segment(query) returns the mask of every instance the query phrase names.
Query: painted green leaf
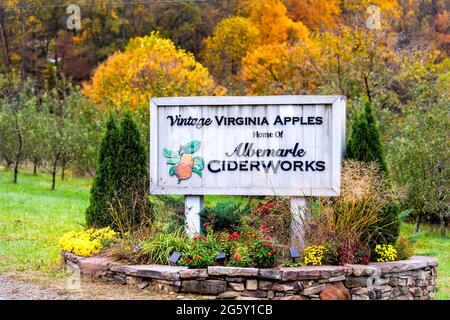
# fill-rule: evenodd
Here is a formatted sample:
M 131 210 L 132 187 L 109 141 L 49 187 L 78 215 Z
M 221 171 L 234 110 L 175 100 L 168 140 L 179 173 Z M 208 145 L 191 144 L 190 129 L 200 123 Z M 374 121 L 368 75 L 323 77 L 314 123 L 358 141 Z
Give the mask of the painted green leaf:
M 204 166 L 204 161 L 202 157 L 194 157 L 194 159 L 193 159 L 196 166 L 201 170 L 203 170 Z
M 194 140 L 186 144 L 183 148 L 183 152 L 186 154 L 190 154 L 194 153 L 199 150 L 201 143 L 201 142 L 197 140 Z
M 202 171 L 195 167 L 194 168 L 193 166 L 192 171 L 201 177 L 202 177 Z
M 173 158 L 171 158 L 167 160 L 167 164 L 176 165 L 179 163 L 179 159 Z
M 171 176 L 173 176 L 174 175 L 176 170 L 176 166 L 171 166 L 169 170 L 170 177 Z
M 164 148 L 163 151 L 163 155 L 168 158 L 179 158 L 179 154 L 178 153 L 166 148 Z

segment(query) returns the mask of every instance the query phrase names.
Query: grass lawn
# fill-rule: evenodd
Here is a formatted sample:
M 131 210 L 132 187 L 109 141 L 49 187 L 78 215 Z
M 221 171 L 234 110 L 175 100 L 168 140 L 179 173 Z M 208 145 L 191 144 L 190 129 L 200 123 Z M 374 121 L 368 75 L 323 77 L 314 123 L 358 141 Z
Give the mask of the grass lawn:
M 84 221 L 84 211 L 88 203 L 89 197 L 90 179 L 67 178 L 64 182 L 58 179 L 55 191 L 51 191 L 51 175 L 44 174 L 34 175 L 20 172 L 17 185 L 11 182 L 11 172 L 0 168 L 0 272 L 8 271 L 41 270 L 55 269 L 58 264 L 59 258 L 58 239 L 66 232 L 73 229 L 82 228 Z
M 438 270 L 438 281 L 437 279 L 438 288 L 436 296 L 436 299 L 443 300 L 450 300 L 450 238 L 448 234 L 446 238 L 441 238 L 439 231 L 439 226 L 421 225 L 418 236 L 411 236 L 413 233 L 413 225 L 402 223 L 401 233 L 413 241 L 416 255 L 424 255 L 436 257 L 439 263 Z
M 50 176 L 46 174 L 33 175 L 28 173 L 20 173 L 18 185 L 11 182 L 11 172 L 0 169 L 0 272 L 15 271 L 26 271 L 39 270 L 50 274 L 58 269 L 59 255 L 58 240 L 66 231 L 83 228 L 84 222 L 84 212 L 88 204 L 91 180 L 79 178 L 68 178 L 64 181 L 57 180 L 56 192 L 50 190 L 51 180 Z M 416 254 L 434 256 L 439 260 L 438 274 L 438 291 L 436 297 L 438 299 L 450 300 L 450 238 L 441 239 L 438 229 L 422 224 L 419 236 L 409 238 L 414 241 Z M 411 236 L 413 226 L 409 224 L 402 224 L 402 235 Z M 226 198 L 214 197 L 207 197 L 205 202 L 210 205 Z

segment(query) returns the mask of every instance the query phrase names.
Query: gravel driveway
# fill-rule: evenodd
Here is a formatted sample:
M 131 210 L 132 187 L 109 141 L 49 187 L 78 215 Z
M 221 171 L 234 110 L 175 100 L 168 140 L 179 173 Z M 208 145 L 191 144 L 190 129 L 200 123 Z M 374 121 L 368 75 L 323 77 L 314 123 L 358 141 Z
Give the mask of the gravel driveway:
M 25 282 L 10 277 L 0 276 L 0 300 L 57 300 L 76 299 L 80 298 L 66 294 L 61 294 L 54 290 L 42 287 L 42 286 L 32 283 Z
M 16 273 L 8 273 L 0 274 L 0 300 L 125 300 L 179 300 L 202 299 L 210 299 L 213 297 L 186 294 L 182 294 L 153 292 L 126 285 L 121 285 L 110 282 L 92 279 L 88 277 L 82 277 L 81 285 L 79 290 L 69 290 L 67 287 L 67 278 L 51 279 L 41 274 L 22 272 Z

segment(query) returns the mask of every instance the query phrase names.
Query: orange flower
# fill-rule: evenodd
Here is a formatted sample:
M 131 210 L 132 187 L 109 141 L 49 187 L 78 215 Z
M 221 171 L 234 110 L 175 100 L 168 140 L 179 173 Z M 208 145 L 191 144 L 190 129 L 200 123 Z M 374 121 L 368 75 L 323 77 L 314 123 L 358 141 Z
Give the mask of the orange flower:
M 236 253 L 232 255 L 232 258 L 235 260 L 239 260 L 243 257 L 238 253 Z

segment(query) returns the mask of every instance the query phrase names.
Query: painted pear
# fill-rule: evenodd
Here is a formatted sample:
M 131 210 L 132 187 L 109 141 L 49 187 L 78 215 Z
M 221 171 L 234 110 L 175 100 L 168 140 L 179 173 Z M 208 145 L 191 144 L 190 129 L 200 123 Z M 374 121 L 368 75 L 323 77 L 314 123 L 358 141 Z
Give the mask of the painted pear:
M 192 173 L 192 168 L 194 164 L 193 156 L 190 154 L 183 154 L 178 165 L 177 166 L 175 172 L 175 174 L 179 181 L 188 179 L 191 177 Z

